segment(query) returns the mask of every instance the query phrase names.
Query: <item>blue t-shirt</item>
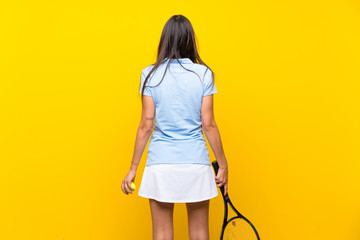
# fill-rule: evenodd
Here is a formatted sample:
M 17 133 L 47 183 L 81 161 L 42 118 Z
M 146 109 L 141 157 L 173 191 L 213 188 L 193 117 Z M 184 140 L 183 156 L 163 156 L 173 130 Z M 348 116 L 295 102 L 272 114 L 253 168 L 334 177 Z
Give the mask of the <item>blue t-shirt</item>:
M 186 70 L 178 63 L 176 59 L 172 59 L 171 62 L 161 83 L 160 82 L 169 59 L 166 58 L 148 80 L 143 94 L 147 96 L 152 96 L 155 104 L 155 122 L 153 132 L 148 147 L 148 153 L 146 166 L 158 164 L 183 164 L 187 163 L 211 165 L 209 157 L 209 153 L 202 130 L 201 111 L 201 105 L 203 96 L 217 93 L 216 86 L 212 84 L 212 77 L 211 70 L 205 66 L 200 64 L 194 63 L 188 58 L 180 58 L 179 61 L 184 67 L 195 72 L 195 73 Z M 143 69 L 141 75 L 141 84 L 140 93 L 141 93 L 144 82 L 153 65 L 151 65 Z

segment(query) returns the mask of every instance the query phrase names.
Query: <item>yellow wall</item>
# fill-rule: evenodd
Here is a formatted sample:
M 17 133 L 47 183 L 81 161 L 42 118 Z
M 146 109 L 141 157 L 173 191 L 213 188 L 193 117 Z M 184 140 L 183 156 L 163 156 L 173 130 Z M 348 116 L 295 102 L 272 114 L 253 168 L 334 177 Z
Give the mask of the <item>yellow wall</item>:
M 80 240 L 151 239 L 151 218 L 148 200 L 137 195 L 124 195 L 121 190 L 121 182 L 130 165 L 141 109 L 139 86 L 141 70 L 154 62 L 160 34 L 165 23 L 173 14 L 184 14 L 192 22 L 200 44 L 200 55 L 215 72 L 218 92 L 214 98 L 216 116 L 229 166 L 229 194 L 236 207 L 255 224 L 263 240 L 320 240 L 359 240 L 360 236 L 359 90 L 360 68 L 360 6 L 358 1 L 343 0 L 311 1 L 186 1 L 179 2 L 163 1 L 1 1 L 0 8 L 0 93 L 1 99 L 0 236 L 0 240 Z M 223 213 L 223 201 L 220 195 L 210 202 L 210 215 L 211 239 L 218 239 Z M 187 220 L 185 204 L 175 204 L 175 240 L 187 239 Z M 135 179 L 136 186 L 140 185 L 146 158 L 146 148 Z

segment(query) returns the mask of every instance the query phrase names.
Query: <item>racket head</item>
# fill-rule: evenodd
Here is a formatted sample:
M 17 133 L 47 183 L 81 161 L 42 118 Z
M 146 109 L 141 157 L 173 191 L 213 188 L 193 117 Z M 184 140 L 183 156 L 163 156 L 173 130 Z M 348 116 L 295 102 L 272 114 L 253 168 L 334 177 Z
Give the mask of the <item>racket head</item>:
M 223 227 L 220 240 L 258 240 L 260 239 L 256 230 L 252 224 L 245 218 L 237 216 L 234 217 L 228 220 L 227 224 Z

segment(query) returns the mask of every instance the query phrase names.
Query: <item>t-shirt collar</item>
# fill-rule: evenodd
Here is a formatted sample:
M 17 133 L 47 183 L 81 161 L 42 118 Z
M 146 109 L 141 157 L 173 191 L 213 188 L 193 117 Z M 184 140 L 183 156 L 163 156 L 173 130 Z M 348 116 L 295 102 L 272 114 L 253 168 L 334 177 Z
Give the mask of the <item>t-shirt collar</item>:
M 176 59 L 172 59 L 170 63 L 180 64 L 179 63 L 180 62 L 181 64 L 185 64 L 194 63 L 188 58 L 179 58 L 178 60 Z M 168 60 L 168 58 L 166 58 L 163 60 L 167 62 Z M 179 59 L 179 62 L 178 61 Z

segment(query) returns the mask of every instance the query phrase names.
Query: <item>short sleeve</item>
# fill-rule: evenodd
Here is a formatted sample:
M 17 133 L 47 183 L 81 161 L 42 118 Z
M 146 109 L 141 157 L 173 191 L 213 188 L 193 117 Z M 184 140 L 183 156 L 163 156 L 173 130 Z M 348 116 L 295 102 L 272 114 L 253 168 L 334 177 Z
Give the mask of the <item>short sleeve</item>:
M 143 95 L 150 96 L 152 96 L 152 92 L 150 87 L 148 87 L 149 85 L 149 80 L 148 78 L 147 82 Z M 142 71 L 141 74 L 141 80 L 139 93 L 141 94 L 142 92 L 142 90 L 146 76 L 144 73 L 144 71 Z
M 212 71 L 209 69 L 207 69 L 204 78 L 204 85 L 203 96 L 206 96 L 217 93 L 217 89 L 216 88 L 215 84 L 216 83 L 212 84 L 213 79 L 212 75 Z

